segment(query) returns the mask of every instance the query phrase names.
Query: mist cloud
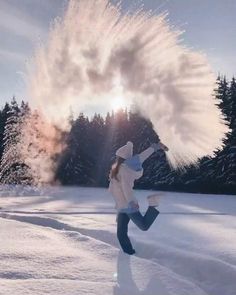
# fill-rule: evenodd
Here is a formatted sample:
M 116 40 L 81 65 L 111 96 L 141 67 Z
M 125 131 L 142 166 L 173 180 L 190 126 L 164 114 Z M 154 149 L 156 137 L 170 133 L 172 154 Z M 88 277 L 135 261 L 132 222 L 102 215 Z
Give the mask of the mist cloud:
M 50 120 L 60 121 L 68 115 L 71 106 L 78 111 L 89 105 L 109 105 L 114 97 L 121 96 L 135 104 L 143 116 L 151 120 L 162 141 L 170 148 L 168 155 L 171 164 L 175 167 L 193 163 L 199 158 L 206 155 L 211 155 L 215 149 L 221 147 L 223 138 L 227 128 L 220 112 L 213 97 L 215 78 L 204 54 L 186 48 L 180 41 L 181 32 L 171 27 L 164 14 L 156 16 L 149 12 L 141 11 L 134 14 L 129 13 L 122 15 L 119 7 L 113 5 L 107 0 L 71 0 L 62 20 L 57 20 L 51 30 L 47 44 L 40 47 L 36 53 L 28 77 L 29 92 L 33 104 L 43 112 Z

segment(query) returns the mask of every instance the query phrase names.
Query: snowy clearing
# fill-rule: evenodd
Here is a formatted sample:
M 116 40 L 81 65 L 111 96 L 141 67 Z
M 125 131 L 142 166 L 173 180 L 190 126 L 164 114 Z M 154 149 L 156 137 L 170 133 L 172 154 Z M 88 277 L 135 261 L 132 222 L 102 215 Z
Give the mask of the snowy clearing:
M 130 223 L 130 237 L 138 254 L 131 257 L 121 252 L 116 237 L 116 230 L 115 213 L 113 201 L 107 190 L 98 188 L 50 188 L 35 192 L 12 188 L 1 187 L 0 196 L 0 237 L 1 241 L 0 252 L 0 294 L 11 294 L 16 295 L 37 294 L 103 294 L 124 295 L 128 294 L 163 295 L 213 295 L 235 295 L 236 285 L 236 196 L 201 195 L 161 192 L 162 197 L 160 207 L 161 213 L 152 228 L 146 232 L 142 232 Z M 147 205 L 146 198 L 150 192 L 146 191 L 136 191 L 143 212 Z

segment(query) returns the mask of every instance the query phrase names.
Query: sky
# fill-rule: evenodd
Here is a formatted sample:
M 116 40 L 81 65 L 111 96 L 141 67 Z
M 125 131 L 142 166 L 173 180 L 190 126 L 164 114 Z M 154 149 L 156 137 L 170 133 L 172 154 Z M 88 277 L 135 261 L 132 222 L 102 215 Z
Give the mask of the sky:
M 50 26 L 55 18 L 61 16 L 68 0 L 0 0 L 0 106 L 11 99 L 13 95 L 19 100 L 27 100 L 25 80 L 26 64 L 33 55 L 35 50 L 39 44 L 47 42 Z M 183 38 L 186 45 L 194 49 L 204 52 L 207 56 L 210 63 L 214 71 L 226 75 L 230 80 L 233 75 L 236 75 L 236 58 L 235 54 L 236 44 L 236 0 L 143 0 L 145 9 L 152 9 L 159 13 L 168 10 L 170 22 L 176 27 L 184 31 Z M 123 0 L 123 10 L 125 11 L 131 7 L 132 3 L 140 1 Z

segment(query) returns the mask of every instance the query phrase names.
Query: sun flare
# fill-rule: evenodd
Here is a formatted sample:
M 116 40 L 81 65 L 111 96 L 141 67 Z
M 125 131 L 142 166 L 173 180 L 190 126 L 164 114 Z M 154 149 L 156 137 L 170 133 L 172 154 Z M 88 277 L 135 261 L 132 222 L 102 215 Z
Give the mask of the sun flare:
M 124 98 L 125 97 L 119 96 L 115 96 L 117 97 L 112 98 L 111 103 L 111 107 L 113 111 L 117 111 L 121 109 L 124 109 L 128 107 L 128 105 Z

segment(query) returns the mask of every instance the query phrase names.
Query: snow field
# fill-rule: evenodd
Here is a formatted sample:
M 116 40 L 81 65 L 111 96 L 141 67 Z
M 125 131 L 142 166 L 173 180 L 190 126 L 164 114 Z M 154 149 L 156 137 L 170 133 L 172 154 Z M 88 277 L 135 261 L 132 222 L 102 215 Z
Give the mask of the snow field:
M 210 196 L 183 194 L 164 193 L 160 207 L 161 214 L 153 227 L 147 232 L 142 232 L 130 223 L 130 236 L 138 255 L 131 257 L 120 252 L 115 233 L 116 226 L 112 200 L 104 189 L 73 188 L 69 189 L 52 188 L 40 196 L 2 196 L 0 200 L 2 209 L 0 213 L 0 238 L 2 242 L 0 248 L 0 294 L 60 294 L 107 294 L 184 295 L 195 294 L 234 295 L 236 288 L 235 212 L 233 206 L 236 200 L 234 196 Z M 138 190 L 137 195 L 144 211 L 148 192 Z

